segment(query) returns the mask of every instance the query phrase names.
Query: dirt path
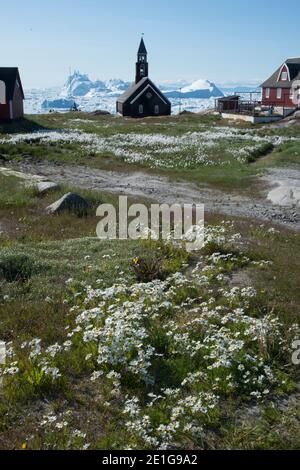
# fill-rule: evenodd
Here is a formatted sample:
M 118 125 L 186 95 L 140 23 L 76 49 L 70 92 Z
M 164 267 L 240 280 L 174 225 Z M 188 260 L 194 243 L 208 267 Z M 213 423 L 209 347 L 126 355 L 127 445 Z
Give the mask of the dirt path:
M 48 162 L 41 162 L 37 163 L 25 162 L 14 168 L 27 174 L 38 175 L 44 180 L 67 184 L 82 188 L 103 191 L 131 196 L 142 196 L 163 203 L 204 203 L 207 212 L 223 214 L 227 216 L 238 216 L 252 218 L 284 225 L 300 231 L 300 205 L 295 201 L 291 201 L 289 205 L 275 205 L 268 198 L 272 184 L 280 187 L 280 182 L 285 181 L 289 184 L 288 180 L 290 175 L 289 170 L 271 170 L 269 175 L 261 179 L 265 186 L 265 199 L 261 198 L 256 200 L 234 194 L 224 192 L 204 186 L 198 186 L 194 184 L 183 182 L 173 182 L 166 177 L 147 174 L 142 172 L 124 173 L 99 170 L 81 166 L 56 165 Z M 300 187 L 300 172 L 293 169 L 293 184 Z

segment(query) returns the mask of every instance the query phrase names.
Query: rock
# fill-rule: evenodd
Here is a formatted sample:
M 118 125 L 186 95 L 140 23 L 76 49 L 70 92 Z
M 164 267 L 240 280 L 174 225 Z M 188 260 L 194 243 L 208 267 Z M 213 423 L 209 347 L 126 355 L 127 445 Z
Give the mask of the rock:
M 39 182 L 43 180 L 41 176 L 37 175 L 34 175 L 13 170 L 7 167 L 0 167 L 0 174 L 2 174 L 5 176 L 14 176 L 16 177 L 32 183 Z
M 74 193 L 66 193 L 63 197 L 46 208 L 46 211 L 50 214 L 58 214 L 64 212 L 72 212 L 78 215 L 86 215 L 89 204 L 80 196 Z
M 7 160 L 8 162 L 8 157 L 6 155 L 2 154 L 0 154 L 0 161 L 6 162 Z
M 90 114 L 94 116 L 110 115 L 111 115 L 111 113 L 105 110 L 97 110 L 90 113 Z
M 178 114 L 181 115 L 189 115 L 196 114 L 192 112 L 187 110 L 184 110 Z
M 300 200 L 300 189 L 297 187 L 292 187 L 285 184 L 281 184 L 280 186 L 276 188 L 269 192 L 268 197 L 274 204 L 287 207 L 292 207 L 299 204 Z
M 294 114 L 294 118 L 299 119 L 300 119 L 300 111 L 296 111 Z
M 43 181 L 45 182 L 40 182 L 36 184 L 36 188 L 39 194 L 44 194 L 49 191 L 59 189 L 59 185 L 53 182 L 47 181 Z

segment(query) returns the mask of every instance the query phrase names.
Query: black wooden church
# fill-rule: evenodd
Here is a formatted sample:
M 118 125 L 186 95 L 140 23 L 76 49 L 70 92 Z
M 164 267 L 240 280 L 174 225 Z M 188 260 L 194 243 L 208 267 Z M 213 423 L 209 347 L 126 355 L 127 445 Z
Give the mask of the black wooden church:
M 134 84 L 123 94 L 117 99 L 117 112 L 124 116 L 137 117 L 156 116 L 171 115 L 171 103 L 149 78 L 148 75 L 147 51 L 142 37 L 138 52 L 138 57 L 136 65 L 136 79 Z

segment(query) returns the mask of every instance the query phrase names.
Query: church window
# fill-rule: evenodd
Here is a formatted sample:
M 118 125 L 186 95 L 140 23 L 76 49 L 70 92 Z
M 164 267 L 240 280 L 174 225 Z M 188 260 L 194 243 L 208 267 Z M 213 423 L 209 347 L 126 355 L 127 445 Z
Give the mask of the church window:
M 143 114 L 143 112 L 144 108 L 142 104 L 140 104 L 139 107 L 139 114 Z
M 155 105 L 155 106 L 154 110 L 155 114 L 159 114 L 159 105 Z
M 153 98 L 152 97 L 152 93 L 150 92 L 149 92 L 146 94 L 146 98 L 149 99 Z

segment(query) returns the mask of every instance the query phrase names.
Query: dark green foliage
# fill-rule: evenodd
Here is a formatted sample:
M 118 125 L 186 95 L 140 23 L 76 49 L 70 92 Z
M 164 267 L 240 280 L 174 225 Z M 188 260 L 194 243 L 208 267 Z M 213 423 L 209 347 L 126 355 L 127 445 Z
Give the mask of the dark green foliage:
M 32 276 L 36 269 L 35 264 L 31 258 L 25 255 L 16 254 L 16 255 L 13 254 L 0 258 L 0 277 L 3 277 L 7 282 L 24 281 L 28 280 Z
M 248 163 L 251 163 L 256 161 L 256 159 L 261 158 L 259 157 L 265 156 L 271 153 L 274 149 L 274 145 L 271 143 L 266 143 L 251 151 L 247 159 Z

